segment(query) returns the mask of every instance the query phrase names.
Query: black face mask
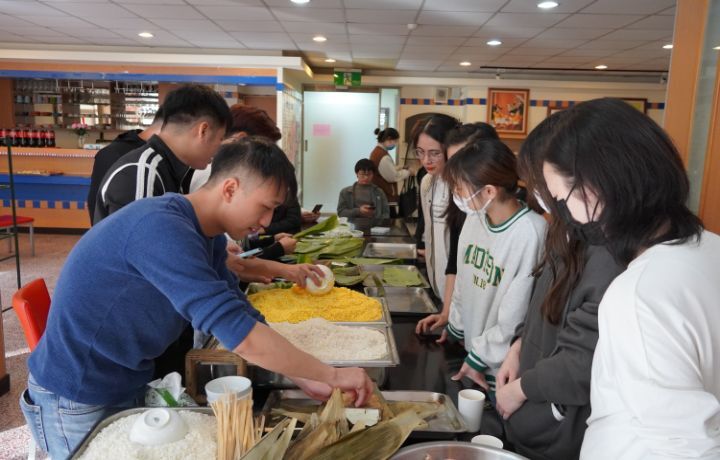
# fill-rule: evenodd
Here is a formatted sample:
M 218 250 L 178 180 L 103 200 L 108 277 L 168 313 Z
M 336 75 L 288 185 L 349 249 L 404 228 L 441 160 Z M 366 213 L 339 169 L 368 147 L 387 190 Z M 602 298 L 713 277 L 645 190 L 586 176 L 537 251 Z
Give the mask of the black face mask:
M 556 200 L 556 204 L 559 216 L 565 223 L 575 238 L 589 245 L 605 245 L 607 240 L 599 222 L 593 221 L 584 224 L 577 221 L 572 215 L 567 205 L 567 201 L 574 189 L 574 185 L 565 199 Z

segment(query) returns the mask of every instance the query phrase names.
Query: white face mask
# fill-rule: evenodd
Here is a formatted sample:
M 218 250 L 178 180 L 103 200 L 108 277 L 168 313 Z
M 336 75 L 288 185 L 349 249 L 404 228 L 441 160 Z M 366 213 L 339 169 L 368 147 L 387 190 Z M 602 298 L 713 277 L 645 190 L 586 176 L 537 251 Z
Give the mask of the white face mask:
M 482 189 L 480 189 L 470 196 L 471 197 L 464 198 L 454 195 L 453 196 L 453 200 L 457 207 L 463 212 L 468 215 L 472 215 L 476 213 L 481 214 L 485 214 L 486 210 L 493 200 L 492 198 L 486 202 L 480 210 L 476 210 L 471 207 L 472 201 L 474 197 L 482 191 Z
M 537 191 L 534 191 L 534 196 L 537 202 L 540 206 L 546 213 L 551 214 L 550 210 L 549 209 L 542 199 L 540 195 Z

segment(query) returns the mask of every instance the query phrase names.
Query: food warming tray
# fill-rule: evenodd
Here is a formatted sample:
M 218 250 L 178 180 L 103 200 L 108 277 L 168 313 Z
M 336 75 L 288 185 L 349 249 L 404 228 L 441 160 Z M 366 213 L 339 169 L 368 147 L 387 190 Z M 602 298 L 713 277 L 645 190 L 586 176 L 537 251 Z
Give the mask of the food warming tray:
M 416 287 L 384 287 L 384 295 L 378 287 L 364 287 L 365 294 L 372 297 L 384 298 L 391 314 L 395 315 L 412 316 L 424 316 L 430 314 L 438 313 L 438 309 L 424 288 Z
M 382 258 L 391 258 L 411 260 L 417 259 L 417 252 L 415 244 L 405 243 L 392 243 L 370 242 L 365 247 L 363 254 L 364 257 Z
M 415 265 L 360 265 L 360 273 L 370 272 L 376 275 L 377 279 L 380 280 L 383 286 L 388 286 L 383 279 L 383 273 L 385 268 L 388 267 L 405 270 L 417 273 L 420 279 L 422 284 L 417 286 L 413 286 L 411 287 L 425 288 L 429 288 L 430 285 L 425 277 L 418 269 Z M 372 287 L 376 287 L 375 281 L 372 277 L 368 277 L 363 282 L 364 286 Z

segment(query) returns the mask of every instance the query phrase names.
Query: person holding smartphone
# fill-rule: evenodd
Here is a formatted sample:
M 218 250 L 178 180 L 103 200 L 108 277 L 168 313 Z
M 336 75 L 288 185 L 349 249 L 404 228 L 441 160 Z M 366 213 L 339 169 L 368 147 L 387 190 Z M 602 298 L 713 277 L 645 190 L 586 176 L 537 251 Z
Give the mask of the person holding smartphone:
M 377 219 L 389 218 L 390 212 L 387 197 L 381 188 L 372 183 L 375 171 L 375 165 L 370 159 L 360 159 L 355 166 L 355 171 L 357 178 L 356 183 L 341 190 L 338 201 L 337 214 L 342 217 L 348 217 L 379 218 Z

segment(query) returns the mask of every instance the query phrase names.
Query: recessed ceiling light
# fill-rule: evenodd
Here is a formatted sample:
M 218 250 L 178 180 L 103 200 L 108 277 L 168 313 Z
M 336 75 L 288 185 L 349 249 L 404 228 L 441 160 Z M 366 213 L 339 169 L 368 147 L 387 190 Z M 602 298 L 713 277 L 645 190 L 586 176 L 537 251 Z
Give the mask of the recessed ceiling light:
M 600 70 L 604 70 L 608 68 L 608 66 L 603 64 L 595 66 L 595 69 Z
M 310 0 L 291 0 L 292 3 L 299 4 L 306 4 L 310 2 Z
M 671 42 L 670 44 L 666 44 L 661 47 L 664 49 L 671 49 L 673 48 L 673 44 Z
M 502 43 L 500 40 L 494 39 L 487 42 L 486 43 L 487 45 L 492 46 L 498 46 L 502 44 Z
M 141 32 L 137 35 L 143 38 L 153 38 L 154 36 L 152 33 L 148 32 Z
M 460 66 L 467 67 L 472 65 L 472 63 L 468 61 L 463 61 L 459 63 Z
M 716 46 L 712 48 L 715 50 L 720 50 L 720 46 Z
M 551 9 L 556 7 L 560 4 L 554 1 L 543 1 L 539 3 L 538 2 L 537 7 L 543 9 Z
M 335 59 L 331 58 L 326 58 L 325 61 L 327 63 L 335 63 L 336 61 Z
M 318 42 L 326 42 L 327 40 L 328 39 L 324 36 L 320 35 L 317 35 L 313 37 L 313 41 Z

